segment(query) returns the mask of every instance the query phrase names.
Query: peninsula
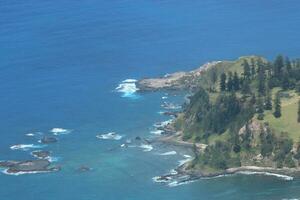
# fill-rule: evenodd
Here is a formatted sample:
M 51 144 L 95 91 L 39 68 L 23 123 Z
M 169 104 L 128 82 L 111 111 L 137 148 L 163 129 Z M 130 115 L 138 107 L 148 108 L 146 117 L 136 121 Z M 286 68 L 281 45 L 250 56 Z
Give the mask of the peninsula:
M 217 61 L 208 63 L 193 71 L 169 74 L 159 78 L 144 79 L 137 82 L 140 91 L 175 90 L 190 90 L 192 94 L 184 105 L 182 112 L 176 113 L 176 117 L 172 124 L 167 127 L 171 131 L 162 139 L 179 143 L 192 145 L 195 155 L 194 159 L 176 169 L 180 173 L 186 173 L 192 177 L 211 176 L 237 172 L 246 170 L 253 171 L 281 172 L 285 174 L 296 171 L 300 171 L 300 105 L 299 101 L 300 83 L 300 60 L 296 59 L 292 60 L 279 54 L 272 62 L 260 56 L 245 56 L 233 61 Z M 165 175 L 162 179 L 169 179 Z

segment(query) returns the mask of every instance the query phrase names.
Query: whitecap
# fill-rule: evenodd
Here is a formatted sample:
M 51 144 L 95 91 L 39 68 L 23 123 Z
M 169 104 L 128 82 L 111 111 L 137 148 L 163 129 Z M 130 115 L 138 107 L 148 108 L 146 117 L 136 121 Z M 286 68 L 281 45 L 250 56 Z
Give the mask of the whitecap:
M 152 134 L 156 135 L 160 135 L 165 131 L 161 130 L 153 130 L 149 132 Z
M 46 157 L 47 160 L 52 163 L 53 162 L 57 162 L 62 159 L 59 157 L 47 156 L 49 157 Z
M 155 123 L 153 126 L 157 128 L 162 128 L 168 125 L 173 122 L 173 119 L 171 119 L 164 121 Z
M 6 174 L 7 175 L 12 175 L 17 176 L 27 174 L 33 174 L 44 173 L 48 173 L 52 171 L 47 170 L 49 171 L 27 171 L 13 172 L 8 172 L 8 169 L 4 169 L 3 171 L 2 169 L 2 173 Z
M 49 131 L 51 132 L 55 135 L 57 135 L 68 134 L 72 131 L 67 129 L 61 128 L 54 128 Z
M 153 150 L 153 146 L 148 144 L 144 144 L 140 145 L 141 146 L 139 147 L 144 149 L 144 152 L 148 152 Z
M 167 99 L 169 97 L 165 96 L 160 97 L 163 99 Z
M 95 136 L 99 139 L 108 140 L 118 140 L 122 139 L 122 136 L 117 134 L 114 132 L 110 132 L 106 134 L 102 134 Z
M 118 92 L 123 93 L 122 97 L 133 98 L 138 98 L 139 96 L 135 94 L 137 90 L 138 91 L 139 90 L 136 85 L 137 80 L 133 79 L 127 79 L 123 81 L 114 89 Z
M 178 163 L 179 161 L 179 166 L 181 166 L 187 163 L 188 162 L 189 162 L 193 159 L 191 158 L 186 158 L 188 159 L 179 160 Z
M 153 181 L 157 183 L 167 183 L 171 181 L 171 177 L 166 177 L 162 178 L 161 176 L 156 176 L 152 178 Z
M 285 175 L 273 173 L 267 172 L 263 172 L 247 171 L 239 171 L 241 172 L 237 172 L 237 174 L 250 175 L 258 175 L 273 176 L 284 180 L 291 181 L 294 179 L 292 176 Z
M 170 172 L 171 175 L 177 175 L 178 173 L 175 169 L 171 169 Z
M 122 148 L 126 147 L 126 144 L 121 144 L 120 147 L 122 147 Z
M 24 135 L 31 137 L 35 136 L 35 134 L 33 133 L 28 133 Z
M 28 151 L 30 149 L 36 149 L 45 147 L 45 145 L 41 145 L 27 144 L 18 144 L 16 145 L 12 145 L 10 148 L 10 149 L 15 150 L 19 150 Z
M 173 181 L 169 183 L 168 184 L 169 187 L 176 187 L 182 185 L 184 185 L 195 182 L 195 180 L 192 180 L 188 181 Z
M 166 112 L 164 111 L 158 111 L 157 113 L 161 115 L 162 115 Z
M 172 155 L 176 155 L 178 153 L 175 151 L 170 151 L 168 152 L 167 152 L 159 154 L 159 155 L 166 156 Z
M 178 110 L 182 108 L 182 107 L 183 106 L 179 105 L 173 103 L 165 102 L 160 106 L 164 108 L 164 109 L 173 110 Z

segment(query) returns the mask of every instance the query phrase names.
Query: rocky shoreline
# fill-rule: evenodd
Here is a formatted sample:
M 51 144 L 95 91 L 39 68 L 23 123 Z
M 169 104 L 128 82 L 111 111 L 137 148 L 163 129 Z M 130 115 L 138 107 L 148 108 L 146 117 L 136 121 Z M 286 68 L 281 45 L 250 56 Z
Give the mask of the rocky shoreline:
M 171 173 L 160 176 L 154 178 L 154 181 L 160 183 L 165 183 L 169 186 L 175 186 L 184 184 L 195 181 L 201 179 L 206 179 L 222 177 L 232 175 L 238 174 L 249 175 L 256 175 L 273 176 L 286 181 L 290 181 L 294 180 L 294 176 L 298 176 L 300 172 L 300 168 L 276 168 L 268 167 L 248 166 L 244 166 L 233 168 L 229 168 L 225 170 L 221 171 L 213 172 L 207 172 L 200 170 L 196 169 L 198 170 L 188 169 L 189 163 L 190 162 L 186 162 L 186 163 L 171 171 Z
M 227 169 L 214 172 L 208 172 L 204 170 L 190 168 L 190 163 L 193 158 L 190 158 L 183 164 L 179 166 L 167 174 L 155 177 L 153 181 L 161 183 L 166 183 L 170 186 L 173 186 L 183 184 L 201 179 L 221 177 L 231 175 L 237 174 L 254 175 L 260 175 L 273 176 L 285 180 L 289 181 L 294 179 L 293 175 L 294 176 L 298 176 L 300 173 L 300 168 L 289 168 L 285 167 L 281 168 L 270 167 L 248 166 L 244 166 L 232 168 Z M 176 146 L 181 146 L 185 148 L 193 148 L 197 147 L 198 151 L 204 150 L 206 148 L 207 144 L 195 144 L 190 142 L 184 141 L 180 138 L 180 133 L 173 132 L 173 133 L 161 136 L 162 137 L 157 138 L 156 142 L 160 142 Z
M 201 75 L 202 73 L 206 71 L 220 62 L 221 61 L 214 61 L 205 64 L 198 68 L 194 70 L 187 72 L 177 72 L 170 74 L 166 74 L 165 76 L 157 78 L 145 78 L 140 80 L 136 82 L 136 85 L 140 92 L 147 91 L 169 90 L 175 90 L 192 89 L 192 88 L 197 86 L 197 80 Z

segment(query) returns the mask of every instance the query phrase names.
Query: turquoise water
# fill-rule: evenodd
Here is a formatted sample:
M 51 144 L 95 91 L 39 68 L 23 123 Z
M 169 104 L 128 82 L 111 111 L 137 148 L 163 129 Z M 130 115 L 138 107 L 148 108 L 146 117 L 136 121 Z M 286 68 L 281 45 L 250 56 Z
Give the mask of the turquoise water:
M 0 160 L 17 159 L 23 160 L 32 159 L 29 151 L 11 150 L 9 146 L 17 144 L 38 144 L 38 138 L 24 135 L 33 132 L 42 132 L 47 135 L 52 128 L 62 128 L 72 130 L 71 134 L 58 136 L 59 142 L 46 147 L 58 161 L 54 163 L 62 166 L 62 171 L 54 173 L 13 176 L 0 173 L 0 199 L 52 200 L 57 199 L 84 200 L 107 199 L 152 199 L 283 199 L 300 198 L 300 182 L 298 178 L 288 181 L 268 176 L 254 176 L 240 175 L 200 181 L 176 187 L 170 187 L 152 182 L 152 177 L 166 173 L 178 165 L 178 161 L 184 159 L 183 154 L 188 153 L 178 149 L 176 155 L 164 156 L 158 155 L 174 149 L 167 146 L 155 146 L 152 151 L 146 152 L 140 147 L 124 148 L 118 147 L 126 140 L 137 136 L 150 137 L 152 125 L 156 122 L 168 119 L 157 113 L 161 108 L 163 93 L 142 94 L 136 98 L 124 98 L 121 93 L 115 92 L 115 88 L 125 79 L 161 75 L 172 71 L 192 69 L 207 61 L 226 59 L 234 59 L 242 55 L 257 54 L 272 58 L 280 52 L 293 57 L 299 56 L 300 48 L 299 34 L 300 30 L 299 1 L 239 1 L 235 0 L 223 1 L 182 1 L 134 0 L 98 1 L 94 0 L 80 1 L 40 1 L 34 0 L 22 1 L 0 0 L 0 89 L 1 93 L 0 104 Z M 124 137 L 120 140 L 99 140 L 95 136 L 100 133 L 106 133 L 113 130 Z M 83 165 L 91 167 L 91 172 L 79 173 L 77 169 Z M 169 101 L 177 101 L 179 97 L 170 97 Z

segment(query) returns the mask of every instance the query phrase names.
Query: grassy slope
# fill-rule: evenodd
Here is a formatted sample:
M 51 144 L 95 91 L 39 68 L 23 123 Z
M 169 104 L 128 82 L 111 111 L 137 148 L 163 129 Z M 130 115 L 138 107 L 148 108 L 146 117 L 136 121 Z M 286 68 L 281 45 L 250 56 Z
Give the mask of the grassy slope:
M 263 122 L 268 122 L 271 128 L 273 128 L 278 135 L 282 132 L 288 132 L 288 134 L 295 142 L 300 141 L 300 123 L 297 122 L 297 114 L 299 95 L 293 91 L 289 91 L 290 98 L 282 98 L 282 117 L 277 119 L 273 116 L 272 111 L 265 111 L 265 118 Z M 243 71 L 242 62 L 243 64 L 243 59 L 247 59 L 249 62 L 252 57 L 255 61 L 259 56 L 246 56 L 242 57 L 235 61 L 223 61 L 219 63 L 215 66 L 219 77 L 222 72 L 228 73 L 229 71 L 236 72 L 241 75 Z M 218 140 L 226 140 L 228 137 L 228 129 L 226 132 L 220 135 L 211 135 L 208 140 L 208 143 L 211 144 Z M 204 74 L 203 74 L 201 78 L 200 83 L 203 87 L 208 87 L 212 85 L 210 81 L 209 74 L 209 70 Z M 211 102 L 215 101 L 218 95 L 218 92 L 214 93 L 209 93 Z M 198 132 L 197 127 L 192 127 L 189 131 L 196 135 L 198 135 L 194 133 Z M 219 92 L 219 81 L 213 87 Z M 272 94 L 274 95 L 280 89 L 273 89 Z M 184 124 L 181 118 L 179 127 Z M 262 60 L 266 61 L 263 57 Z M 191 138 L 194 139 L 195 137 Z
M 282 98 L 282 116 L 279 118 L 275 118 L 272 113 L 271 111 L 265 112 L 265 116 L 264 121 L 269 123 L 271 128 L 274 129 L 277 134 L 279 134 L 282 132 L 287 132 L 289 137 L 293 139 L 294 142 L 298 142 L 300 138 L 300 123 L 297 122 L 297 115 L 298 105 L 299 95 L 294 92 L 295 91 L 290 91 L 289 94 L 290 94 L 290 98 Z

